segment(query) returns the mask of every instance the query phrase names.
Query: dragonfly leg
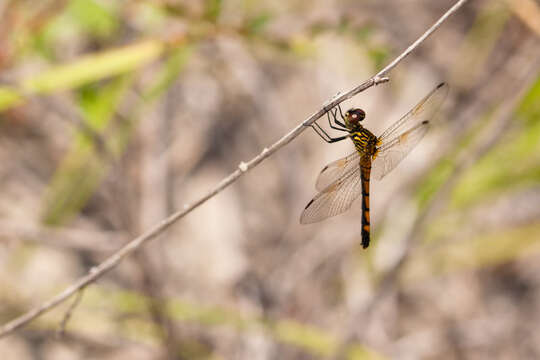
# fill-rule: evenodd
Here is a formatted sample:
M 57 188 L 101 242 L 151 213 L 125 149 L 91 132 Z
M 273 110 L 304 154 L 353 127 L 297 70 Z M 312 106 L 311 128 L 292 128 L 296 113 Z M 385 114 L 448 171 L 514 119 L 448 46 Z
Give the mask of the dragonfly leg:
M 338 137 L 333 138 L 326 133 L 315 121 L 313 124 L 309 125 L 325 142 L 330 143 L 337 142 L 347 138 L 351 136 L 351 134 L 348 134 L 344 136 Z
M 339 127 L 333 124 L 332 123 L 331 121 L 329 112 L 331 112 L 331 110 L 326 113 L 329 125 L 332 128 L 341 131 L 348 131 L 344 125 L 337 120 L 336 116 L 337 110 L 334 111 L 336 112 L 332 112 L 332 116 L 334 120 L 335 124 L 339 125 Z
M 327 142 L 332 138 L 315 122 L 313 124 L 309 125 L 321 138 Z
M 343 121 L 345 121 L 345 118 L 342 113 L 342 110 L 339 104 L 338 103 L 337 108 L 333 114 L 334 122 L 340 126 L 341 126 L 344 128 L 346 128 L 345 124 L 337 120 L 337 112 L 339 109 L 340 116 Z
M 351 135 L 349 134 L 347 135 L 341 136 L 339 137 L 331 138 L 329 142 L 328 140 L 328 143 L 331 143 L 340 141 L 350 137 Z

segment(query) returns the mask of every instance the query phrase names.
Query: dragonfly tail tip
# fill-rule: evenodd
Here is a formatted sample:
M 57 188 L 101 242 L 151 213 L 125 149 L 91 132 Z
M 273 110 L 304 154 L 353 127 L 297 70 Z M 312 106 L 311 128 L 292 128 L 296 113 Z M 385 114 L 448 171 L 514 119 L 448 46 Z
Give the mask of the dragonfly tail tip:
M 363 248 L 364 249 L 365 249 L 369 246 L 370 242 L 370 237 L 369 233 L 365 232 L 362 232 L 362 240 L 361 244 Z

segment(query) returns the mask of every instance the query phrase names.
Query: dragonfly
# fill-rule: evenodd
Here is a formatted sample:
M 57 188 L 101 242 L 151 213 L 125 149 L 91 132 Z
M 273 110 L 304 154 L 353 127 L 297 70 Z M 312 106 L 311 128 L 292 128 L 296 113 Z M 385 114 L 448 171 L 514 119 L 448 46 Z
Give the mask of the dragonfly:
M 307 205 L 301 214 L 300 223 L 305 224 L 315 223 L 344 212 L 349 209 L 356 198 L 362 193 L 361 242 L 363 248 L 368 248 L 370 241 L 370 177 L 380 180 L 397 166 L 421 140 L 432 125 L 434 116 L 448 93 L 448 85 L 444 82 L 439 84 L 402 117 L 387 128 L 380 136 L 376 136 L 370 131 L 361 125 L 366 116 L 365 112 L 358 108 L 352 108 L 343 114 L 340 106 L 326 113 L 330 128 L 347 133 L 343 136 L 332 137 L 316 122 L 309 125 L 326 143 L 333 143 L 350 138 L 354 145 L 355 151 L 349 155 L 328 164 L 321 171 L 317 179 L 315 187 L 319 192 Z M 342 120 L 338 120 L 338 111 Z

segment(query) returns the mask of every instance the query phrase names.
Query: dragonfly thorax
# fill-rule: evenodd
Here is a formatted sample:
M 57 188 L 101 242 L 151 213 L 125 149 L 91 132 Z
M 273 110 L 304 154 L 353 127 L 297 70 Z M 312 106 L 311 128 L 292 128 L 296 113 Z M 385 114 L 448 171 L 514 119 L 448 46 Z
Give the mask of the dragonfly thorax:
M 360 122 L 365 119 L 365 113 L 362 109 L 356 108 L 352 108 L 345 113 L 344 119 L 346 127 L 351 131 L 355 131 L 360 129 L 361 127 Z
M 366 154 L 371 156 L 375 156 L 377 150 L 378 138 L 372 133 L 368 129 L 364 128 L 360 125 L 358 125 L 359 129 L 351 132 L 351 139 L 357 151 L 361 152 L 362 154 Z

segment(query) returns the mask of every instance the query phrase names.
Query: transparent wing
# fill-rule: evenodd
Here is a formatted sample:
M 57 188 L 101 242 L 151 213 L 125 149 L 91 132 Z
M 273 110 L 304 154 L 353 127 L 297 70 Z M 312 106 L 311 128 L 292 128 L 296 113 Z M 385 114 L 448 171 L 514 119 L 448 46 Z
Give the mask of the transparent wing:
M 386 129 L 377 139 L 382 143 L 378 148 L 378 152 L 373 162 L 372 169 L 372 177 L 378 180 L 382 178 L 396 167 L 420 141 L 426 133 L 435 114 L 448 93 L 448 85 L 445 83 L 441 83 L 427 95 L 406 114 L 399 120 Z M 405 129 L 401 134 L 398 133 Z
M 378 148 L 378 152 L 373 162 L 371 174 L 373 178 L 380 180 L 387 174 L 394 169 L 421 140 L 429 129 L 430 125 L 429 121 L 426 120 L 419 124 L 390 140 L 384 143 Z
M 445 83 L 441 83 L 427 95 L 406 114 L 400 119 L 385 130 L 378 138 L 379 140 L 383 141 L 390 138 L 401 130 L 410 128 L 411 127 L 426 120 L 432 120 L 434 115 L 442 103 L 448 92 L 448 85 Z
M 300 224 L 306 224 L 318 222 L 330 217 L 337 215 L 349 209 L 353 202 L 361 193 L 361 174 L 359 169 L 353 167 L 350 171 L 346 172 L 342 177 L 329 185 L 316 195 L 308 204 L 301 215 Z
M 330 163 L 323 168 L 320 173 L 317 179 L 315 186 L 317 190 L 321 191 L 341 177 L 353 169 L 357 169 L 360 165 L 359 160 L 361 155 L 357 152 L 359 151 L 355 151 L 349 155 L 345 157 Z

